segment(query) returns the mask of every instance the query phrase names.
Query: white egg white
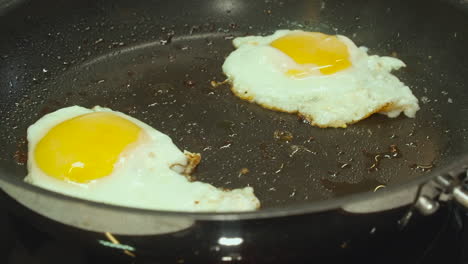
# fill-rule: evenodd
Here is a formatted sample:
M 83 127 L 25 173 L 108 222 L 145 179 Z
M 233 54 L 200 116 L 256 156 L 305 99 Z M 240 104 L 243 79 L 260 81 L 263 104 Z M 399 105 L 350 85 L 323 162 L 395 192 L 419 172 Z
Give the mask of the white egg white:
M 232 90 L 238 97 L 258 104 L 270 109 L 298 114 L 309 120 L 311 124 L 321 127 L 345 127 L 369 116 L 374 113 L 380 113 L 394 118 L 402 113 L 409 117 L 414 117 L 419 108 L 417 99 L 412 93 L 410 89 L 390 72 L 406 66 L 401 60 L 391 57 L 382 57 L 375 55 L 369 56 L 365 47 L 357 47 L 351 40 L 344 36 L 337 36 L 348 48 L 352 65 L 348 68 L 329 75 L 323 75 L 317 70 L 310 70 L 311 74 L 301 79 L 286 75 L 287 69 L 304 69 L 313 65 L 299 65 L 291 58 L 281 51 L 269 45 L 273 41 L 288 34 L 304 32 L 299 30 L 278 30 L 273 35 L 265 36 L 251 36 L 235 38 L 232 42 L 236 48 L 226 59 L 222 68 L 232 86 Z
M 222 190 L 206 183 L 189 181 L 183 172 L 190 164 L 190 157 L 195 156 L 191 153 L 180 151 L 168 136 L 134 118 L 107 108 L 97 107 L 90 109 L 77 106 L 72 106 L 55 111 L 46 115 L 29 127 L 27 132 L 28 144 L 28 174 L 25 181 L 43 188 L 71 196 L 104 203 L 130 207 L 161 210 L 184 211 L 242 211 L 259 209 L 260 204 L 251 187 L 232 190 Z M 64 121 L 83 114 L 100 111 L 111 112 L 129 120 L 141 127 L 145 133 L 145 137 L 123 155 L 121 155 L 111 175 L 86 183 L 81 184 L 63 181 L 45 174 L 36 164 L 34 157 L 35 146 L 47 132 L 56 125 Z

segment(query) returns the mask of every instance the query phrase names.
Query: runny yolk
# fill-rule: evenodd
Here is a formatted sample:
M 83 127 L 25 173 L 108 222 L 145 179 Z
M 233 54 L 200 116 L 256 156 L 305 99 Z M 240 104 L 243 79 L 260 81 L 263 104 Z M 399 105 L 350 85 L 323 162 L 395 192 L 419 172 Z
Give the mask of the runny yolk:
M 272 47 L 276 48 L 284 53 L 294 60 L 297 64 L 313 64 L 319 69 L 322 74 L 332 74 L 345 69 L 351 66 L 350 58 L 347 46 L 335 36 L 328 35 L 316 32 L 308 32 L 306 33 L 295 33 L 287 35 L 277 39 L 270 43 Z M 300 77 L 307 74 L 307 72 L 301 69 L 289 69 L 287 73 L 289 75 Z
M 48 175 L 59 179 L 72 181 L 79 183 L 83 183 L 104 177 L 110 174 L 121 153 L 131 144 L 137 141 L 140 135 L 141 128 L 132 122 L 115 114 L 107 112 L 95 112 L 78 116 L 63 122 L 52 128 L 39 142 L 36 146 L 34 153 L 35 160 L 39 168 Z

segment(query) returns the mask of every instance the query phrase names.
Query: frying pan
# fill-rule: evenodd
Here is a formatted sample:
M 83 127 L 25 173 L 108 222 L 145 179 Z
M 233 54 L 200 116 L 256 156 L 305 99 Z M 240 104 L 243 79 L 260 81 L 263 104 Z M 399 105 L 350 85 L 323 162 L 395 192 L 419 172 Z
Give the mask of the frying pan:
M 467 4 L 462 1 L 303 1 L 233 1 L 227 0 L 177 1 L 71 1 L 46 0 L 26 2 L 0 16 L 0 128 L 2 148 L 0 155 L 0 182 L 9 210 L 47 232 L 59 237 L 129 255 L 165 257 L 173 262 L 208 257 L 215 262 L 247 260 L 268 262 L 291 258 L 305 251 L 311 256 L 346 256 L 348 245 L 354 245 L 352 253 L 357 255 L 375 245 L 385 245 L 385 237 L 402 237 L 408 223 L 429 222 L 431 217 L 419 217 L 416 209 L 425 214 L 441 214 L 453 207 L 444 202 L 454 197 L 462 203 L 465 194 L 461 185 L 468 161 L 467 112 L 468 24 Z M 25 175 L 26 129 L 45 113 L 71 105 L 90 107 L 100 105 L 129 114 L 169 135 L 178 147 L 202 154 L 202 161 L 195 175 L 197 179 L 220 187 L 233 188 L 251 185 L 262 204 L 262 209 L 256 212 L 236 213 L 194 213 L 151 211 L 107 205 L 76 199 L 30 186 L 22 181 Z M 236 98 L 226 85 L 213 88 L 209 82 L 225 80 L 220 67 L 233 48 L 231 40 L 236 36 L 269 34 L 280 28 L 309 30 L 348 36 L 359 46 L 364 45 L 374 54 L 399 57 L 409 66 L 395 73 L 420 100 L 421 109 L 415 119 L 400 117 L 391 119 L 377 114 L 345 129 L 322 129 L 313 127 L 294 115 L 267 110 Z M 291 133 L 293 139 L 286 141 L 273 135 Z M 396 146 L 399 155 L 385 155 L 392 146 Z M 245 167 L 250 173 L 239 173 Z

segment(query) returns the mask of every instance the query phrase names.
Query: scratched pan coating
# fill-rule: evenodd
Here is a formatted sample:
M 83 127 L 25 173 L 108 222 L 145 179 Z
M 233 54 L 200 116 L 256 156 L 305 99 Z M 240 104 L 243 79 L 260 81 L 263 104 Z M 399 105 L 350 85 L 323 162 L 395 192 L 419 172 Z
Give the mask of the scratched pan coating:
M 331 1 L 219 1 L 208 5 L 203 2 L 189 1 L 168 5 L 161 2 L 134 1 L 131 8 L 122 1 L 107 3 L 103 1 L 71 1 L 65 5 L 59 1 L 31 1 L 28 5 L 0 18 L 2 24 L 0 46 L 0 127 L 3 150 L 0 154 L 0 165 L 15 177 L 25 177 L 24 157 L 26 128 L 47 112 L 76 104 L 87 107 L 102 105 L 126 113 L 169 135 L 180 148 L 202 153 L 202 161 L 195 174 L 196 178 L 227 189 L 251 185 L 265 208 L 320 200 L 372 190 L 381 185 L 393 185 L 426 175 L 432 166 L 443 166 L 467 152 L 466 128 L 468 123 L 466 86 L 468 75 L 462 71 L 468 68 L 467 52 L 468 38 L 466 15 L 448 4 L 431 1 L 411 1 Z M 269 34 L 280 28 L 299 29 L 347 35 L 357 44 L 369 47 L 372 54 L 397 56 L 409 66 L 395 73 L 420 100 L 421 109 L 415 119 L 400 117 L 393 119 L 377 115 L 343 129 L 320 129 L 305 123 L 294 115 L 271 111 L 238 99 L 229 91 L 229 85 L 211 86 L 210 81 L 224 81 L 221 66 L 224 59 L 233 49 L 232 38 L 249 34 Z M 27 8 L 37 9 L 34 16 L 25 14 Z

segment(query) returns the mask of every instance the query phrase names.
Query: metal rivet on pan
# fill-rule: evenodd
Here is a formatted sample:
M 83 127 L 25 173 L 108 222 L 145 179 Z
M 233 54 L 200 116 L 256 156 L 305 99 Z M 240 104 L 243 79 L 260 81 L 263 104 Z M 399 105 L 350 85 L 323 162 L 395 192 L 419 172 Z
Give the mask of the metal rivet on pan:
M 436 212 L 439 207 L 439 203 L 431 199 L 426 196 L 420 196 L 417 201 L 415 205 L 415 206 L 419 211 L 421 214 L 426 215 L 430 215 Z

